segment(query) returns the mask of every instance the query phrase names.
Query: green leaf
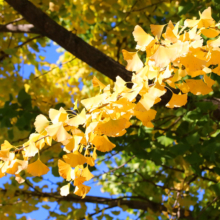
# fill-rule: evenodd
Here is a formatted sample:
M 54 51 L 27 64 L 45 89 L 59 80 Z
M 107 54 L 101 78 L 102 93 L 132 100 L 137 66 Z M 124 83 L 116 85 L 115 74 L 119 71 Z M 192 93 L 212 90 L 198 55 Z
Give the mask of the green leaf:
M 48 210 L 51 208 L 50 206 L 46 205 L 42 205 L 42 207 Z
M 196 204 L 197 202 L 197 198 L 192 198 L 194 197 L 186 196 L 188 197 L 179 198 L 178 202 L 179 202 L 181 206 L 187 207 L 187 208 L 192 205 L 192 206 Z
M 217 106 L 215 105 L 210 101 L 211 102 L 196 102 L 195 105 L 203 112 L 207 112 L 209 110 L 213 110 L 217 109 Z
M 184 5 L 180 5 L 178 8 L 178 15 L 180 16 L 185 14 L 189 12 L 194 6 L 195 5 L 191 2 L 188 2 L 187 4 L 183 6 Z
M 120 213 L 120 211 L 111 211 L 111 213 L 115 215 L 119 215 Z
M 199 136 L 198 132 L 195 132 L 195 133 L 188 135 L 186 139 L 189 144 L 194 145 L 198 143 L 200 138 L 200 134 Z
M 11 129 L 8 130 L 8 136 L 10 140 L 11 138 L 11 141 L 14 137 L 13 130 Z
M 26 93 L 24 88 L 21 90 L 20 91 L 18 95 L 18 99 L 17 97 L 19 103 L 24 107 L 27 108 L 27 107 L 31 108 L 31 99 L 30 95 Z
M 182 155 L 188 150 L 189 150 L 190 147 L 189 144 L 185 143 L 185 144 L 180 142 L 180 144 L 179 142 L 176 146 L 175 144 L 171 149 L 171 152 L 175 154 L 176 155 Z
M 54 166 L 56 167 L 52 167 L 52 174 L 57 177 L 60 177 L 58 169 L 58 166 Z
M 43 178 L 41 177 L 35 177 L 31 179 L 36 183 L 41 182 Z
M 172 144 L 173 144 L 174 140 L 175 139 L 165 136 L 161 136 L 157 138 L 157 141 L 163 145 L 167 147 L 168 146 Z
M 9 152 L 12 152 L 16 150 L 16 147 L 15 149 L 14 147 L 10 149 Z
M 191 154 L 186 156 L 185 159 L 191 164 L 199 164 L 203 162 L 203 159 L 196 153 L 195 152 L 191 153 Z
M 11 55 L 16 55 L 16 53 L 18 49 L 16 48 L 8 48 L 4 50 L 5 53 Z
M 220 183 L 217 183 L 210 186 L 211 191 L 212 190 L 214 190 L 217 196 L 220 196 Z

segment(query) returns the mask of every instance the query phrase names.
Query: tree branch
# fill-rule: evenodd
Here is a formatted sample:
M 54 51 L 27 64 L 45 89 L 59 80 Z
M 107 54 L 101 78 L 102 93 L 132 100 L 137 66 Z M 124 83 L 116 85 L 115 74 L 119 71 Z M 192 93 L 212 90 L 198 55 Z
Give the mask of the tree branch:
M 58 44 L 79 59 L 91 66 L 98 71 L 115 81 L 116 77 L 119 76 L 126 81 L 129 82 L 131 81 L 131 72 L 127 71 L 124 66 L 120 64 L 97 49 L 90 45 L 74 34 L 58 24 L 47 15 L 43 11 L 27 0 L 4 0 L 21 14 L 31 24 L 19 25 L 15 25 L 11 24 L 5 25 L 0 26 L 0 32 L 4 30 L 8 32 L 8 29 L 14 30 L 14 32 L 39 33 L 49 38 Z M 172 94 L 168 92 L 163 96 L 161 97 L 162 101 L 156 105 L 165 105 L 170 99 Z M 220 120 L 220 106 L 219 106 L 214 115 L 217 120 Z
M 23 24 L 15 25 L 11 23 L 9 23 L 5 25 L 0 25 L 0 32 L 4 32 L 21 33 L 26 33 L 41 34 L 41 32 L 35 28 L 33 24 Z
M 116 198 L 115 199 L 102 197 L 91 196 L 87 196 L 83 199 L 77 196 L 70 194 L 67 196 L 62 196 L 57 193 L 51 193 L 36 191 L 21 190 L 19 189 L 14 192 L 14 196 L 19 196 L 19 199 L 21 199 L 21 196 L 28 196 L 26 197 L 31 198 L 35 197 L 38 198 L 42 198 L 55 199 L 58 203 L 59 201 L 74 202 L 78 203 L 87 202 L 107 205 L 110 207 L 108 208 L 119 207 L 125 205 L 129 208 L 132 209 L 136 209 L 145 211 L 149 211 L 149 209 L 155 212 L 159 212 L 162 213 L 163 211 L 167 211 L 167 208 L 163 205 L 159 203 L 154 202 L 147 199 L 142 199 L 142 198 L 138 196 L 134 196 L 128 197 L 128 196 Z M 190 214 L 187 218 L 184 214 L 186 210 L 182 209 L 180 211 L 180 219 L 184 217 L 184 219 L 192 219 L 191 216 L 191 212 L 189 211 Z M 0 193 L 5 194 L 9 191 L 5 189 L 0 189 Z M 176 211 L 176 209 L 173 210 Z
M 128 197 L 126 196 L 113 199 L 109 198 L 92 196 L 87 196 L 83 199 L 74 195 L 70 194 L 67 196 L 62 196 L 57 193 L 51 193 L 36 191 L 20 190 L 16 190 L 14 193 L 15 196 L 26 196 L 30 198 L 36 197 L 37 198 L 49 198 L 54 199 L 57 201 L 75 202 L 77 203 L 88 202 L 92 203 L 108 205 L 110 207 L 108 208 L 119 207 L 125 205 L 129 208 L 132 209 L 136 209 L 145 211 L 149 211 L 149 209 L 150 209 L 155 212 L 162 212 L 167 210 L 167 208 L 159 203 L 154 202 L 147 199 L 145 200 L 142 199 L 138 196 L 134 196 Z M 9 191 L 5 189 L 0 189 L 0 193 L 6 194 Z M 184 217 L 184 209 L 181 209 L 181 217 Z M 187 219 L 191 219 L 191 216 L 187 216 L 190 218 L 184 218 Z
M 94 68 L 111 79 L 115 81 L 116 77 L 119 76 L 126 81 L 131 81 L 131 72 L 127 71 L 124 66 L 120 64 L 97 49 L 93 47 L 71 32 L 65 29 L 65 28 L 58 24 L 42 11 L 33 4 L 27 0 L 5 0 L 10 5 L 17 11 L 29 22 L 37 29 L 41 32 L 42 35 L 46 36 L 58 44 L 72 54 L 81 60 Z
M 62 196 L 57 193 L 50 193 L 33 191 L 25 190 L 16 190 L 14 195 L 17 196 L 25 196 L 41 198 L 43 197 L 46 198 L 52 198 L 57 200 L 57 201 L 78 202 L 88 202 L 109 205 L 113 207 L 116 207 L 120 205 L 125 205 L 132 209 L 137 209 L 146 210 L 149 208 L 153 210 L 157 211 L 165 209 L 165 207 L 162 207 L 161 204 L 150 201 L 150 202 L 142 200 L 138 197 L 122 197 L 114 199 L 102 197 L 91 196 L 87 196 L 83 199 L 80 197 L 70 194 L 67 196 Z M 3 189 L 0 189 L 1 194 L 2 193 L 7 193 L 7 190 Z

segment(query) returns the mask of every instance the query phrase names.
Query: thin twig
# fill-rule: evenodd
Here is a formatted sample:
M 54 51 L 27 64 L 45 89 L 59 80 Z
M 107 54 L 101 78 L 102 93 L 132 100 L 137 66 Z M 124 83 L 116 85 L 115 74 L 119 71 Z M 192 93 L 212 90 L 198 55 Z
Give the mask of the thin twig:
M 37 79 L 42 76 L 54 70 L 55 69 L 60 67 L 74 60 L 75 59 L 77 58 L 75 57 L 70 60 L 66 62 L 62 63 L 48 71 L 40 75 L 35 77 L 34 80 Z
M 20 148 L 15 150 L 14 152 L 18 152 L 29 146 L 29 145 L 25 146 L 24 146 Z M 47 136 L 44 136 L 40 138 L 36 141 L 33 143 L 36 143 L 45 138 L 49 137 L 49 135 L 45 135 Z
M 214 198 L 213 201 L 208 204 L 205 208 L 203 208 L 195 219 L 198 219 L 201 215 L 201 214 L 207 210 L 208 208 L 209 207 L 220 198 L 218 196 Z
M 29 38 L 28 40 L 17 46 L 14 48 L 19 48 L 32 41 L 39 38 L 43 37 L 45 36 L 39 35 L 32 38 Z
M 112 173 L 113 172 L 123 167 L 134 158 L 137 156 L 133 155 L 132 157 L 123 164 L 109 171 L 99 175 L 100 176 L 96 176 L 96 178 L 98 178 L 103 175 L 106 174 Z
M 7 26 L 8 25 L 13 23 L 18 22 L 22 20 L 24 20 L 24 18 L 22 17 L 20 18 L 18 18 L 12 21 L 7 23 L 0 27 L 0 30 Z

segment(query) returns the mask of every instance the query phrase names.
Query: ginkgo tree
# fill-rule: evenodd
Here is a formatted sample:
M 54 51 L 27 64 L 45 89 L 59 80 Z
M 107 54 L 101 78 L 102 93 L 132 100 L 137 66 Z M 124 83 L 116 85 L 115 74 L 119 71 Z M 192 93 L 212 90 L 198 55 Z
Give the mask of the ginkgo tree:
M 15 44 L 13 32 L 41 34 L 27 40 L 24 44 L 45 36 L 53 40 L 73 55 L 69 62 L 78 58 L 116 82 L 113 83 L 97 74 L 90 82 L 89 92 L 82 96 L 75 94 L 73 103 L 65 100 L 67 107 L 60 107 L 52 97 L 57 95 L 60 102 L 71 87 L 68 71 L 85 72 L 89 75 L 89 70 L 80 65 L 76 68 L 64 68 L 60 76 L 54 75 L 61 85 L 66 83 L 65 88 L 57 86 L 48 87 L 49 95 L 37 90 L 36 79 L 51 86 L 56 81 L 47 79 L 48 72 L 40 73 L 36 66 L 36 76 L 31 76 L 29 82 L 24 83 L 18 75 L 18 81 L 25 86 L 17 95 L 17 101 L 12 99 L 18 89 L 12 90 L 9 101 L 5 101 L 4 106 L 1 110 L 2 120 L 9 138 L 16 132 L 13 124 L 21 131 L 25 130 L 25 136 L 32 128 L 33 132 L 27 138 L 17 137 L 17 141 L 4 140 L 0 152 L 0 177 L 11 174 L 13 188 L 6 184 L 2 192 L 1 202 L 3 219 L 14 218 L 29 201 L 26 212 L 34 210 L 36 202 L 47 201 L 57 201 L 61 211 L 67 214 L 60 215 L 52 210 L 49 216 L 64 219 L 90 219 L 101 213 L 100 218 L 112 219 L 114 214 L 105 213 L 105 209 L 120 207 L 137 215 L 137 219 L 218 219 L 219 213 L 218 208 L 220 192 L 219 181 L 219 82 L 220 31 L 209 7 L 199 13 L 199 18 L 168 22 L 164 24 L 151 24 L 149 33 L 145 32 L 138 21 L 133 27 L 132 33 L 133 37 L 129 50 L 118 45 L 118 61 L 122 57 L 127 64 L 125 68 L 99 50 L 84 41 L 94 29 L 94 23 L 96 7 L 106 7 L 109 3 L 94 1 L 92 5 L 84 4 L 85 12 L 84 17 L 90 25 L 91 31 L 80 36 L 82 29 L 78 27 L 71 31 L 65 30 L 65 18 L 58 21 L 62 24 L 56 23 L 56 11 L 65 10 L 70 3 L 66 0 L 64 6 L 60 5 L 56 1 L 37 5 L 25 0 L 5 0 L 2 6 L 5 10 L 3 18 L 11 17 L 6 9 L 15 10 L 13 14 L 24 16 L 1 26 L 3 33 L 13 33 L 3 39 L 9 45 L 2 47 L 3 81 L 14 71 L 13 62 L 19 62 L 23 59 L 14 53 L 17 48 L 11 49 L 11 43 Z M 57 187 L 58 192 L 44 192 L 43 188 L 35 187 L 28 179 L 31 175 L 36 182 L 49 171 L 52 166 L 53 174 L 61 176 L 64 180 Z M 92 179 L 97 179 L 105 191 L 122 195 L 115 199 L 87 196 L 91 188 L 86 182 Z M 153 14 L 160 1 L 154 3 L 148 2 L 145 7 L 137 9 L 138 1 L 132 1 L 124 20 L 133 12 L 154 7 Z M 190 2 L 181 3 L 175 2 L 172 6 L 174 10 L 178 8 L 180 14 L 194 8 L 194 4 Z M 92 171 L 105 159 L 110 171 L 95 177 Z M 86 213 L 85 202 L 108 205 L 102 210 L 98 205 L 94 213 Z M 111 48 L 111 43 L 107 41 L 99 47 Z M 118 153 L 113 162 L 119 165 L 112 168 L 111 158 Z M 73 207 L 71 203 L 81 203 L 80 209 Z M 25 63 L 33 56 L 26 52 Z M 51 15 L 46 15 L 43 11 L 49 7 Z M 26 19 L 29 24 L 15 24 Z M 10 205 L 16 206 L 16 211 L 12 213 Z M 114 31 L 113 19 L 110 15 L 110 22 Z M 35 116 L 34 127 L 29 125 Z M 203 193 L 202 199 L 198 198 L 199 192 Z M 59 68 L 51 66 L 51 72 Z M 118 1 L 114 1 L 113 8 L 117 6 Z M 65 57 L 63 65 L 68 63 Z M 24 188 L 20 188 L 18 184 L 23 184 Z M 40 100 L 35 97 L 40 94 Z M 27 117 L 28 123 L 23 122 Z

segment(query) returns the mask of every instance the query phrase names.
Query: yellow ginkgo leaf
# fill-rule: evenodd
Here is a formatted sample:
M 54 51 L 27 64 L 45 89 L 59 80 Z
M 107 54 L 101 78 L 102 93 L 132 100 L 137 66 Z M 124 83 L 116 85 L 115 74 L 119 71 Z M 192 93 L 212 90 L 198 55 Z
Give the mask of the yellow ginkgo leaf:
M 217 67 L 212 70 L 213 73 L 215 73 L 220 76 L 220 63 Z
M 188 83 L 182 82 L 175 85 L 183 92 L 181 93 L 188 93 L 190 90 L 189 86 L 186 84 Z
M 72 169 L 70 165 L 66 163 L 59 159 L 58 162 L 58 169 L 60 176 L 67 180 L 68 181 L 72 180 L 71 179 L 71 173 Z
M 191 72 L 202 70 L 206 64 L 206 61 L 200 59 L 196 57 L 189 53 L 189 54 L 186 55 L 188 56 L 182 57 L 180 58 L 181 62 L 185 67 L 188 71 L 193 71 Z
M 74 136 L 70 139 L 63 142 L 63 143 L 65 146 L 65 150 L 69 151 L 73 151 L 73 152 L 78 150 L 79 149 L 79 145 L 83 137 L 81 136 L 75 136 L 77 135 Z
M 49 117 L 53 123 L 54 124 L 60 122 L 64 122 L 68 119 L 68 115 L 66 111 L 61 107 L 59 110 L 54 109 L 50 109 L 49 112 Z
M 70 183 L 68 183 L 68 184 L 63 186 L 63 187 L 60 188 L 60 195 L 65 196 L 67 196 L 69 193 L 70 187 Z
M 134 110 L 135 111 L 137 111 L 144 112 L 148 110 L 139 102 L 138 102 L 135 107 Z
M 165 38 L 168 40 L 173 43 L 176 43 L 178 39 L 176 35 L 174 33 L 170 27 L 167 27 L 165 34 Z
M 146 75 L 148 79 L 152 80 L 158 76 L 159 72 L 159 68 L 155 68 L 151 66 L 149 67 L 150 66 L 145 66 L 140 72 L 139 74 L 141 74 L 141 73 Z
M 70 139 L 72 136 L 69 134 L 68 133 L 63 126 L 63 123 L 61 122 L 56 123 L 58 124 L 54 124 L 47 127 L 46 130 L 49 136 L 53 137 L 57 142 L 61 142 L 65 140 Z
M 172 69 L 171 71 L 168 65 L 165 70 L 166 71 L 164 71 L 160 74 L 159 75 L 158 79 L 157 77 L 159 84 L 162 84 L 163 80 L 172 76 Z
M 28 165 L 28 161 L 16 159 L 12 161 L 11 161 L 7 168 L 6 172 L 9 174 L 17 174 L 23 170 L 25 170 L 26 169 Z
M 29 146 L 24 148 L 24 156 L 27 157 L 31 157 L 35 156 L 38 152 L 38 148 L 36 146 L 34 142 L 30 141 L 29 144 Z
M 92 82 L 94 87 L 98 87 L 99 85 L 100 89 L 103 89 L 107 86 L 105 85 L 101 82 L 98 80 L 96 76 L 94 76 Z
M 78 165 L 82 165 L 87 162 L 86 158 L 81 154 L 77 151 L 74 152 L 63 156 L 63 158 L 67 164 L 68 163 L 71 167 L 76 167 Z
M 186 79 L 185 81 L 189 88 L 189 91 L 195 95 L 206 95 L 213 91 L 210 87 L 203 82 L 203 80 L 202 80 Z
M 187 102 L 187 94 L 174 94 L 173 92 L 172 97 L 168 103 L 167 102 L 166 107 L 171 108 L 184 106 Z
M 75 103 L 74 101 L 74 106 L 73 110 L 77 110 L 78 108 L 78 99 L 76 99 Z
M 8 151 L 11 149 L 6 149 L 4 150 L 0 150 L 0 159 L 4 161 L 10 161 L 14 159 L 15 155 L 15 153 L 13 152 Z
M 33 163 L 29 164 L 27 170 L 28 173 L 34 176 L 41 176 L 48 173 L 49 172 L 49 168 L 43 163 L 42 163 L 40 159 L 38 159 Z
M 142 69 L 143 65 L 143 63 L 140 59 L 137 53 L 138 52 L 129 52 L 123 49 L 122 51 L 124 59 L 125 60 L 127 61 L 127 65 L 126 68 L 127 70 L 137 72 Z
M 212 17 L 211 14 L 211 7 L 209 7 L 206 9 L 201 13 L 199 11 L 200 17 L 200 18 L 201 19 L 197 20 L 186 19 L 184 23 L 184 26 L 189 27 L 199 26 L 198 27 L 198 28 L 202 28 L 203 27 L 207 28 L 214 25 L 215 23 L 215 22 Z
M 43 145 L 44 141 L 43 137 L 42 139 L 43 136 L 37 133 L 32 133 L 29 138 L 29 141 L 25 142 L 26 143 L 22 145 L 25 146 L 25 147 L 29 145 L 31 143 L 29 142 L 33 142 L 37 145 L 35 146 L 40 149 L 39 146 L 42 145 Z M 46 131 L 42 133 L 46 134 L 44 135 L 47 135 L 47 132 Z M 38 140 L 41 139 L 40 141 Z
M 134 112 L 136 117 L 140 120 L 141 120 L 144 126 L 149 127 L 153 127 L 153 125 L 151 121 L 155 118 L 157 112 L 155 110 L 151 109 L 149 110 L 144 112 L 140 111 L 136 111 Z
M 109 141 L 108 137 L 106 135 L 102 136 L 97 136 L 99 135 L 95 136 L 91 142 L 91 143 L 95 145 L 96 149 L 102 152 L 104 152 L 111 151 L 116 145 Z
M 85 177 L 86 181 L 88 181 L 94 177 L 94 175 L 89 171 L 88 166 L 85 168 L 84 168 L 81 175 L 84 177 Z
M 167 26 L 168 27 L 172 30 L 174 30 L 175 27 L 172 21 L 170 19 Z
M 86 134 L 86 138 L 88 139 L 88 137 L 89 133 L 93 132 L 98 125 L 99 122 L 93 122 L 91 123 L 87 126 L 85 134 Z
M 151 93 L 147 93 L 145 94 L 144 94 L 139 102 L 140 102 L 142 106 L 144 106 L 145 109 L 148 110 L 153 106 L 157 98 L 156 96 L 149 94 Z
M 203 35 L 209 38 L 214 38 L 218 36 L 220 32 L 219 30 L 211 29 L 202 29 L 201 32 Z
M 219 64 L 220 62 L 220 58 L 219 60 L 220 54 L 220 50 L 218 49 L 219 50 L 214 49 L 216 50 L 212 50 L 210 59 L 209 60 L 207 64 L 207 66 Z M 220 38 L 218 38 L 219 40 L 219 44 L 220 42 Z
M 116 120 L 110 119 L 106 122 L 100 122 L 96 128 L 95 130 L 97 133 L 98 134 L 105 134 L 105 135 L 114 137 L 118 135 L 117 134 L 127 128 L 132 124 L 129 122 L 124 118 L 120 118 Z
M 9 150 L 13 148 L 14 148 L 6 139 L 2 145 L 1 143 L 1 150 Z
M 85 109 L 83 109 L 80 114 L 78 114 L 72 118 L 67 121 L 67 124 L 71 126 L 78 127 L 79 125 L 83 125 L 85 123 L 86 119 L 86 113 Z
M 74 179 L 74 186 L 78 186 L 83 184 L 86 180 L 86 178 L 82 176 L 80 176 Z
M 215 23 L 215 22 L 211 15 L 211 7 L 209 7 L 206 9 L 201 13 L 199 11 L 200 16 L 200 20 L 198 24 L 198 28 L 204 27 L 206 28 L 214 25 Z
M 154 86 L 150 87 L 149 91 L 148 91 L 150 95 L 158 97 L 160 97 L 165 94 L 167 90 L 164 88 L 164 85 L 160 85 L 159 83 L 156 83 Z
M 95 161 L 97 158 L 96 148 L 94 148 L 92 156 Z
M 199 40 L 200 38 L 200 37 L 197 33 L 197 26 L 193 27 L 190 31 L 189 29 L 189 32 L 185 32 L 188 33 L 189 38 L 192 40 Z
M 44 138 L 45 143 L 49 146 L 51 146 L 52 142 L 52 137 L 49 136 Z M 36 147 L 38 144 L 37 142 Z M 46 131 L 45 130 L 45 132 L 46 132 Z M 40 149 L 41 149 L 41 148 L 40 147 Z
M 140 49 L 141 51 L 145 51 L 146 47 L 147 46 L 148 46 L 150 42 L 154 39 L 151 35 L 147 34 L 139 25 L 136 25 L 134 29 L 133 34 L 134 38 L 137 43 L 136 49 Z
M 2 161 L 0 161 L 0 178 L 1 178 L 6 175 L 4 174 L 6 173 L 2 172 L 2 168 L 4 164 L 4 162 Z
M 5 173 L 2 172 L 0 168 L 0 177 L 1 179 L 4 175 L 5 177 Z
M 147 58 L 151 57 L 156 51 L 159 47 L 160 46 L 159 42 L 157 38 L 156 38 L 152 41 L 151 42 L 146 48 L 146 52 Z
M 25 181 L 25 179 L 24 179 L 18 174 L 15 175 L 15 180 L 20 184 L 24 183 Z
M 44 136 L 40 134 L 36 133 L 32 133 L 29 138 L 29 141 L 22 145 L 25 147 L 27 147 L 30 143 L 31 142 L 35 143 L 36 147 L 40 150 L 45 146 L 45 138 L 42 138 L 47 135 L 46 129 L 42 134 L 44 134 Z
M 136 97 L 137 97 L 139 93 L 143 86 L 142 85 L 138 85 L 135 87 L 129 92 L 123 94 L 123 98 L 127 99 L 129 102 L 129 103 L 133 104 L 131 103 L 134 102 Z
M 100 104 L 105 103 L 106 99 L 108 95 L 106 93 L 102 93 L 104 94 L 97 95 L 93 97 L 82 100 L 81 102 L 85 107 L 88 110 L 92 109 L 90 108 L 95 108 L 99 106 Z
M 0 161 L 0 162 L 4 162 L 1 164 L 1 172 L 4 173 L 5 173 L 8 168 L 10 164 L 10 161 L 4 161 L 6 162 Z
M 44 115 L 41 114 L 36 117 L 34 125 L 37 132 L 40 133 L 49 125 L 49 121 L 47 119 Z
M 87 164 L 91 166 L 95 166 L 95 161 L 93 157 L 86 157 L 87 163 Z
M 91 188 L 92 187 L 86 186 L 82 184 L 83 185 L 76 186 L 74 193 L 74 194 L 82 197 L 83 199 L 90 190 Z
M 183 42 L 185 43 L 179 42 L 176 43 L 170 46 L 165 47 L 160 45 L 154 54 L 154 55 L 150 57 L 155 61 L 155 66 L 163 68 L 164 67 L 165 67 L 171 62 L 175 60 L 183 54 L 185 54 L 188 52 L 189 46 L 188 42 Z
M 205 82 L 208 86 L 209 87 L 211 88 L 215 83 L 215 81 L 210 78 L 210 77 L 205 74 L 204 76 L 204 80 Z
M 116 79 L 116 81 L 113 89 L 117 95 L 125 91 L 126 90 L 128 90 L 127 85 L 126 87 L 126 82 L 119 76 L 117 76 Z M 115 101 L 117 99 L 116 97 Z
M 218 39 L 212 40 L 207 41 L 208 46 L 210 47 L 210 46 L 214 48 L 218 48 L 220 45 L 220 37 L 216 38 Z
M 186 19 L 184 22 L 184 26 L 187 27 L 194 27 L 198 25 L 199 21 L 199 20 Z
M 151 24 L 150 26 L 152 34 L 156 37 L 156 35 L 159 40 L 160 38 L 162 33 L 165 25 L 155 25 Z
M 73 135 L 80 136 L 84 136 L 84 134 L 80 129 L 73 127 L 71 130 L 72 135 L 75 136 Z

